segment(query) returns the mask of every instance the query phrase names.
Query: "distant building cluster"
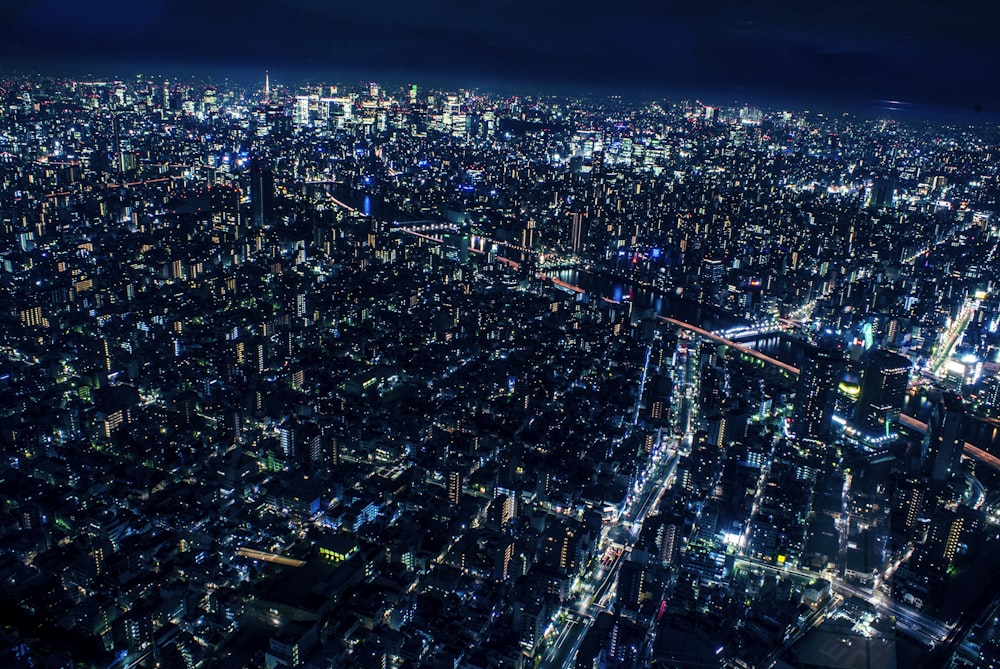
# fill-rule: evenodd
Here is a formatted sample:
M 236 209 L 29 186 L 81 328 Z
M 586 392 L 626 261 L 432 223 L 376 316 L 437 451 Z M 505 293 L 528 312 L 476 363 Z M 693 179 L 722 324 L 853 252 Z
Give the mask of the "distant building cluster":
M 1000 525 L 999 135 L 990 127 L 934 125 L 682 102 L 527 96 L 367 86 L 210 83 L 158 77 L 97 81 L 10 76 L 0 80 L 0 490 L 0 665 L 16 667 L 357 668 L 430 669 L 999 666 Z

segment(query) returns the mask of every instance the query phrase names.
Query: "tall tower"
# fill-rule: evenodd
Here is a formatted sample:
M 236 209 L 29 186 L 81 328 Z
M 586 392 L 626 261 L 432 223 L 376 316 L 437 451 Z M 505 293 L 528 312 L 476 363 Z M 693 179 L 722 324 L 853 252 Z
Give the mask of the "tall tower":
M 933 481 L 944 482 L 959 470 L 959 465 L 964 448 L 967 417 L 961 398 L 952 393 L 942 393 L 937 397 L 932 399 L 931 413 L 928 417 L 923 453 L 925 470 L 929 473 Z
M 125 172 L 125 163 L 121 140 L 120 116 L 116 115 L 113 118 L 113 133 L 114 141 L 115 163 L 118 170 L 119 177 L 123 179 Z
M 270 96 L 269 75 L 269 71 L 265 69 L 265 79 L 264 100 L 265 104 L 270 103 Z
M 800 438 L 823 440 L 832 437 L 832 419 L 836 398 L 837 385 L 843 366 L 843 361 L 838 351 L 827 349 L 815 348 L 808 351 L 796 387 L 792 431 Z
M 266 165 L 263 158 L 255 157 L 251 162 L 249 170 L 249 191 L 251 207 L 251 218 L 253 226 L 260 228 L 271 222 L 274 211 L 274 174 Z
M 571 226 L 570 246 L 572 253 L 576 254 L 580 253 L 585 242 L 586 233 L 584 227 L 583 212 L 570 212 Z
M 890 425 L 901 409 L 908 385 L 911 363 L 907 358 L 884 350 L 877 350 L 872 353 L 865 369 L 856 414 L 857 422 L 870 432 L 888 431 Z

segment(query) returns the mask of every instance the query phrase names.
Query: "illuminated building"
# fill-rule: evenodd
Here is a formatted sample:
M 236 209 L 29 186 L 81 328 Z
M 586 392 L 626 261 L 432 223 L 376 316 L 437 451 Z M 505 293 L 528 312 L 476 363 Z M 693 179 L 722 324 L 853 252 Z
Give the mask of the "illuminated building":
M 293 126 L 298 127 L 308 126 L 310 121 L 310 96 L 306 95 L 296 97 L 292 115 L 292 120 Z
M 836 352 L 817 348 L 809 351 L 800 373 L 796 391 L 792 430 L 800 438 L 823 440 L 832 436 L 832 418 L 835 406 L 838 380 L 841 376 L 842 360 Z
M 327 561 L 339 564 L 348 560 L 359 551 L 358 544 L 346 534 L 338 534 L 326 537 L 316 543 L 320 557 Z
M 563 574 L 570 574 L 575 571 L 578 563 L 578 557 L 579 539 L 577 531 L 563 524 L 548 527 L 543 537 L 541 549 L 543 562 Z
M 706 259 L 704 265 L 704 274 L 708 280 L 714 283 L 717 283 L 721 281 L 725 273 L 725 266 L 722 260 L 714 259 Z
M 893 522 L 894 530 L 908 535 L 914 532 L 923 507 L 925 494 L 925 487 L 919 477 L 909 477 L 899 481 L 893 500 Z
M 870 431 L 887 431 L 893 420 L 900 410 L 906 393 L 911 364 L 907 358 L 884 350 L 873 351 L 865 370 L 856 414 L 858 423 Z
M 460 472 L 456 471 L 453 471 L 448 473 L 447 484 L 447 494 L 448 500 L 454 504 L 458 504 L 461 498 L 462 484 L 462 477 Z

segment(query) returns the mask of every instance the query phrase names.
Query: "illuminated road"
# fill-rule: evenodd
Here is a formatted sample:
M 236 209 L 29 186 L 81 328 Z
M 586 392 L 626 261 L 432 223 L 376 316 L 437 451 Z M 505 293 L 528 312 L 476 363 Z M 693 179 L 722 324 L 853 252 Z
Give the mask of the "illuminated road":
M 240 546 L 235 553 L 239 556 L 256 560 L 260 560 L 292 567 L 300 567 L 306 565 L 305 561 L 295 559 L 282 556 L 278 554 L 265 552 Z
M 618 573 L 628 551 L 621 552 L 606 569 L 599 567 L 583 576 L 584 589 L 593 588 L 593 595 L 583 595 L 564 622 L 556 624 L 556 641 L 545 652 L 539 666 L 547 668 L 566 669 L 573 666 L 576 654 L 592 623 L 596 613 L 604 609 L 607 602 L 611 598 Z M 633 538 L 635 531 L 657 507 L 660 499 L 670 484 L 677 466 L 678 458 L 676 449 L 667 449 L 658 443 L 641 483 L 641 489 L 622 510 L 618 526 L 626 529 Z M 638 422 L 641 399 L 650 367 L 652 346 L 646 350 L 644 366 L 635 406 L 627 429 L 628 434 Z M 608 534 L 605 527 L 604 538 Z
M 591 614 L 592 609 L 603 610 L 605 600 L 611 596 L 613 587 L 623 560 L 624 553 L 615 559 L 606 572 L 601 568 L 597 573 L 602 580 L 597 584 L 593 594 L 586 596 L 577 608 L 569 610 L 566 620 L 561 626 L 556 642 L 548 650 L 538 667 L 549 669 L 564 669 L 573 665 L 576 654 L 594 618 Z
M 936 645 L 946 638 L 951 629 L 948 625 L 913 608 L 892 600 L 877 592 L 847 583 L 838 578 L 830 579 L 832 588 L 841 595 L 857 597 L 872 604 L 880 613 L 895 616 L 898 625 L 929 646 Z M 786 566 L 779 567 L 771 563 L 747 557 L 737 557 L 734 564 L 743 564 L 777 573 L 795 576 L 808 581 L 823 577 L 830 578 L 828 574 L 819 574 Z
M 605 571 L 601 569 L 586 576 L 587 582 L 595 577 L 601 579 L 594 589 L 593 594 L 584 596 L 581 602 L 573 609 L 565 622 L 557 626 L 558 634 L 556 642 L 547 651 L 539 667 L 555 669 L 567 669 L 573 665 L 576 653 L 597 614 L 605 609 L 613 594 L 618 573 L 629 552 L 625 549 Z M 677 451 L 670 451 L 665 466 L 662 462 L 656 465 L 654 472 L 636 501 L 631 512 L 626 514 L 623 524 L 631 528 L 640 527 L 652 511 L 656 509 L 659 501 L 670 484 L 678 461 Z M 652 485 L 652 481 L 658 481 L 658 485 Z
M 966 299 L 958 316 L 941 337 L 942 341 L 928 362 L 927 367 L 934 376 L 940 376 L 940 370 L 957 344 L 961 340 L 972 317 L 978 308 L 980 301 L 970 297 Z
M 637 397 L 632 418 L 631 425 L 628 431 L 631 432 L 631 428 L 638 424 L 639 416 L 642 404 L 642 399 L 644 392 L 649 369 L 649 365 L 652 351 L 652 342 L 647 347 L 644 360 L 643 371 L 640 381 L 637 393 Z

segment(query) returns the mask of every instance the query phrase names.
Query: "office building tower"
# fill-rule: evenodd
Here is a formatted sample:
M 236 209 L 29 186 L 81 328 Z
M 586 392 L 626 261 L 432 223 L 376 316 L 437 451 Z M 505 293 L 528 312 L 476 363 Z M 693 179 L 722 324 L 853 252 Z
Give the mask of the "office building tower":
M 830 349 L 814 348 L 807 353 L 796 387 L 792 432 L 801 438 L 820 440 L 832 438 L 832 418 L 834 411 L 838 381 L 842 373 L 843 361 L 839 353 Z
M 126 170 L 126 166 L 125 159 L 122 147 L 121 128 L 121 118 L 117 115 L 113 117 L 113 134 L 114 146 L 115 166 L 118 172 L 119 177 L 123 176 Z
M 251 161 L 249 172 L 249 191 L 251 207 L 251 216 L 252 224 L 256 227 L 263 227 L 271 222 L 274 214 L 274 176 L 272 171 L 267 167 L 263 158 L 257 157 Z
M 959 470 L 959 464 L 964 450 L 967 415 L 960 397 L 946 391 L 931 398 L 932 406 L 927 421 L 927 429 L 924 441 L 923 458 L 925 469 L 933 481 L 944 482 Z
M 875 350 L 870 357 L 865 370 L 856 412 L 857 423 L 870 433 L 886 434 L 901 409 L 907 389 L 911 364 L 907 358 L 884 350 Z
M 292 114 L 292 122 L 294 127 L 303 127 L 309 125 L 310 121 L 310 96 L 306 95 L 300 95 L 295 98 L 295 102 Z

